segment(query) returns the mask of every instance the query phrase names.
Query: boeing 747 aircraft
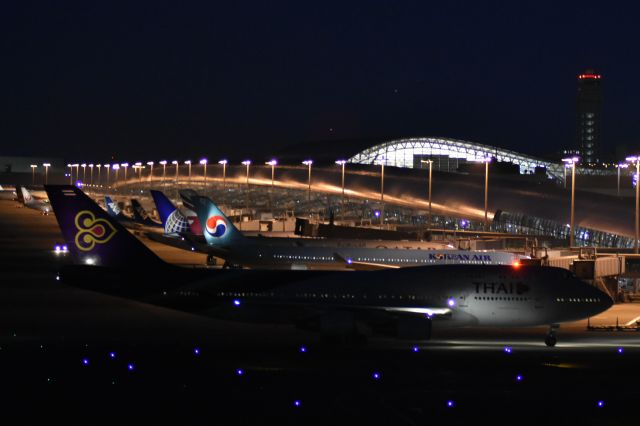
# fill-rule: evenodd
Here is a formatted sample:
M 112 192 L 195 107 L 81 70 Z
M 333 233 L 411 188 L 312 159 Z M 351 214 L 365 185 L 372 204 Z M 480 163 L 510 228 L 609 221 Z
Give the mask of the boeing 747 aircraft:
M 75 186 L 45 186 L 62 232 L 76 263 L 62 267 L 57 279 L 72 285 L 211 317 L 243 320 L 288 322 L 305 329 L 316 330 L 328 335 L 382 334 L 411 339 L 429 339 L 433 325 L 514 327 L 549 325 L 549 331 L 545 339 L 546 345 L 555 346 L 557 324 L 591 317 L 609 308 L 613 303 L 606 294 L 563 269 L 550 267 L 461 264 L 357 272 L 186 269 L 165 263 Z

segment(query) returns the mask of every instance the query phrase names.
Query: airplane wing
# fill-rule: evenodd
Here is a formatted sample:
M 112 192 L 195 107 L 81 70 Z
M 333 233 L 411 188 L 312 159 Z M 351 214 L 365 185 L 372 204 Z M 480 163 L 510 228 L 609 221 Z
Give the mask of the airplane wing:
M 338 253 L 334 253 L 334 258 L 338 261 L 344 263 L 347 269 L 360 270 L 365 270 L 372 271 L 370 270 L 393 269 L 397 269 L 401 266 L 379 263 L 369 262 L 354 261 L 350 258 L 344 256 Z

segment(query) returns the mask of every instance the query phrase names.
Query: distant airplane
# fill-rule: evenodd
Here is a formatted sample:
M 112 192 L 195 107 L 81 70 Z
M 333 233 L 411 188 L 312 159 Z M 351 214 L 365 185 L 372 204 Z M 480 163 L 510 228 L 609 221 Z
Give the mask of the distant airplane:
M 19 201 L 26 207 L 33 209 L 38 210 L 44 215 L 48 215 L 51 210 L 51 206 L 47 200 L 35 199 L 29 191 L 25 187 L 21 185 L 16 185 L 16 193 Z
M 124 214 L 116 202 L 109 196 L 105 195 L 104 197 L 105 207 L 108 214 L 115 219 L 128 228 L 133 228 L 138 229 L 141 225 L 134 220 L 130 217 Z
M 163 228 L 162 224 L 152 219 L 137 199 L 133 198 L 132 197 L 131 202 L 133 213 L 133 217 L 134 221 L 148 227 L 159 228 Z
M 443 249 L 441 244 L 434 243 L 432 248 L 420 249 L 395 248 L 369 246 L 356 240 L 308 239 L 303 238 L 245 237 L 208 197 L 195 196 L 191 198 L 200 222 L 203 226 L 205 239 L 210 248 L 220 251 L 216 256 L 224 258 L 228 264 L 254 268 L 297 269 L 315 268 L 326 269 L 377 269 L 446 264 L 502 264 L 511 265 L 526 257 L 507 252 L 458 250 L 450 248 Z M 191 241 L 196 246 L 198 241 Z
M 544 342 L 550 347 L 557 343 L 556 331 L 560 323 L 587 318 L 608 309 L 613 303 L 607 295 L 564 269 L 550 267 L 495 265 L 444 265 L 373 271 L 340 272 L 336 271 L 216 270 L 177 267 L 163 261 L 76 187 L 46 185 L 46 189 L 62 232 L 76 263 L 63 266 L 57 278 L 66 283 L 87 289 L 211 317 L 264 322 L 289 322 L 303 329 L 316 330 L 328 336 L 372 335 L 379 334 L 411 339 L 429 339 L 433 325 L 458 327 L 473 326 L 516 327 L 550 325 Z
M 0 200 L 16 200 L 17 198 L 16 190 L 14 189 L 7 189 L 3 188 L 0 184 Z

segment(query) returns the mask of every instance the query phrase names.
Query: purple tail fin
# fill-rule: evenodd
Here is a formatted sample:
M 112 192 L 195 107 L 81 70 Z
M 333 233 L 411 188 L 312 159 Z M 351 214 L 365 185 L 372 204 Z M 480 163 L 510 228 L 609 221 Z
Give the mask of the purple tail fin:
M 78 188 L 71 185 L 45 185 L 46 191 L 65 240 L 77 263 L 117 268 L 135 268 L 161 265 L 165 263 L 141 242 Z

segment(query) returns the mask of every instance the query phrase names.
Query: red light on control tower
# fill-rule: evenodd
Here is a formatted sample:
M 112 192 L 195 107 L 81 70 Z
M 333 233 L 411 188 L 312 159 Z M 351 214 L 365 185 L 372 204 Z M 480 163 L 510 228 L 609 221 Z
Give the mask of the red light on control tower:
M 601 79 L 601 75 L 597 74 L 581 74 L 577 77 L 580 79 Z

